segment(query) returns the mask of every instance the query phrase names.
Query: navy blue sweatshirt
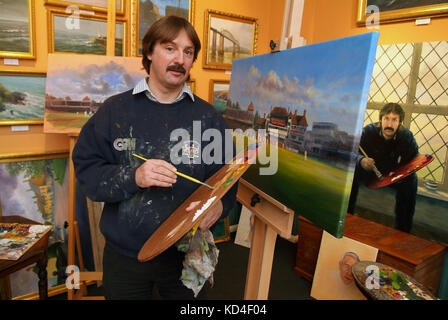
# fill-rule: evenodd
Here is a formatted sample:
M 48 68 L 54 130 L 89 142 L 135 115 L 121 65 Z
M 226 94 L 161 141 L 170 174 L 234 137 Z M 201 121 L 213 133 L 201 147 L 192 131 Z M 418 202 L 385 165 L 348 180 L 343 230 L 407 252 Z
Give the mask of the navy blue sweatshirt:
M 83 126 L 73 152 L 72 158 L 77 179 L 83 192 L 93 201 L 105 202 L 99 228 L 105 237 L 107 244 L 123 255 L 136 258 L 141 247 L 153 233 L 200 185 L 180 177 L 172 187 L 165 188 L 161 187 L 139 188 L 135 181 L 135 171 L 144 162 L 131 154 L 135 153 L 147 159 L 161 159 L 171 163 L 170 156 L 172 148 L 179 150 L 179 154 L 189 158 L 175 165 L 178 171 L 200 180 L 204 181 L 220 169 L 225 162 L 234 155 L 234 148 L 230 147 L 230 153 L 225 154 L 224 131 L 227 127 L 225 121 L 210 104 L 196 96 L 194 103 L 187 95 L 180 101 L 170 104 L 163 104 L 149 100 L 144 92 L 133 94 L 129 91 L 108 98 L 93 117 Z M 202 151 L 213 139 L 201 138 L 203 132 L 210 128 L 218 129 L 222 135 L 222 163 L 205 164 L 203 160 L 197 163 Z M 237 183 L 223 198 L 223 218 L 235 204 L 236 199 Z M 183 146 L 179 143 L 183 138 L 179 137 L 177 141 L 170 141 L 171 132 L 179 128 L 187 130 L 192 141 Z M 193 121 L 200 121 L 201 129 L 201 137 L 193 134 Z M 188 153 L 188 145 L 193 147 Z
M 381 123 L 377 122 L 368 125 L 363 128 L 360 145 L 365 151 L 367 155 L 375 160 L 375 165 L 380 172 L 385 173 L 395 169 L 402 164 L 406 164 L 418 155 L 418 146 L 411 131 L 402 125 L 401 124 L 392 139 L 386 140 L 381 133 Z M 358 165 L 364 156 L 360 155 L 358 161 Z

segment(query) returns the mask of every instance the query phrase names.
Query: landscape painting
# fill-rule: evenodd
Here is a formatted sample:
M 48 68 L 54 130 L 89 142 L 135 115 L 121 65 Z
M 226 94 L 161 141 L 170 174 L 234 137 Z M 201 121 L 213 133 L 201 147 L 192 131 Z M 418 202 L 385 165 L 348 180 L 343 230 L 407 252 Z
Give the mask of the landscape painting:
M 0 3 L 1 5 L 0 18 L 0 57 L 21 58 L 35 58 L 34 45 L 34 1 L 30 0 L 2 0 Z
M 67 230 L 63 225 L 67 221 L 68 203 L 68 173 L 67 158 L 57 158 L 53 159 L 0 163 L 0 203 L 2 216 L 18 215 L 42 224 L 54 226 L 49 238 L 48 249 L 48 262 L 47 269 L 49 290 L 54 287 L 65 283 L 65 275 L 67 244 Z M 32 265 L 10 275 L 11 291 L 11 296 L 16 297 L 38 291 L 38 280 L 37 269 Z
M 232 60 L 253 56 L 256 52 L 257 27 L 258 23 L 256 19 L 212 10 L 206 11 L 206 41 L 204 53 L 204 68 L 232 70 Z
M 209 96 L 209 101 L 220 113 L 224 113 L 226 109 L 226 107 L 228 96 L 229 91 L 230 81 L 224 80 L 215 80 L 211 79 L 210 81 Z
M 44 73 L 28 74 L 11 74 L 5 73 L 0 75 L 0 125 L 24 124 L 29 123 L 43 122 L 44 115 L 45 95 L 45 83 L 46 77 Z
M 87 54 L 106 55 L 107 37 L 107 20 L 97 20 L 82 18 L 79 19 L 79 26 L 71 25 L 73 18 L 67 15 L 61 14 L 52 14 L 52 21 L 53 31 L 51 29 L 50 52 L 73 53 Z M 116 23 L 115 36 L 115 56 L 123 56 L 125 51 L 124 31 L 125 27 L 125 23 Z
M 142 40 L 149 27 L 156 21 L 165 16 L 171 15 L 180 16 L 193 23 L 194 0 L 140 0 L 137 1 L 138 9 L 137 7 L 138 17 L 138 54 L 142 55 Z
M 259 142 L 267 141 L 266 148 L 271 158 L 269 162 L 258 160 L 242 177 L 267 194 L 338 238 L 342 236 L 362 127 L 364 118 L 379 34 L 374 32 L 365 34 L 247 58 L 234 61 L 227 104 L 224 116 L 230 128 L 242 130 L 249 139 L 257 138 Z M 293 234 L 298 232 L 297 219 L 294 219 Z
M 49 54 L 48 59 L 44 121 L 44 133 L 79 133 L 81 128 L 94 113 L 98 110 L 105 99 L 113 95 L 132 89 L 146 74 L 141 63 L 141 58 L 135 57 L 120 57 L 84 55 Z

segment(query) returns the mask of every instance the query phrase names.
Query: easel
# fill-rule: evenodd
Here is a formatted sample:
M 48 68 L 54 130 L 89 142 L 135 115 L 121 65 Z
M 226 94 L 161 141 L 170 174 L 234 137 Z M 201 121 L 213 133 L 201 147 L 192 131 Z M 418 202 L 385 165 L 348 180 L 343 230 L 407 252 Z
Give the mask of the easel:
M 76 179 L 73 164 L 71 160 L 74 147 L 76 143 L 78 135 L 76 134 L 69 135 L 70 140 L 69 171 L 69 199 L 68 222 L 68 266 L 75 266 L 75 241 L 77 242 L 78 258 L 79 258 L 80 268 L 79 280 L 81 285 L 79 290 L 75 293 L 73 289 L 68 288 L 68 300 L 100 300 L 105 298 L 103 297 L 86 297 L 86 283 L 89 281 L 102 281 L 102 272 L 84 272 L 84 268 L 82 260 L 82 255 L 80 243 L 79 233 L 77 230 L 77 223 L 75 220 L 76 196 Z M 108 0 L 107 31 L 107 40 L 106 55 L 110 56 L 114 56 L 115 48 L 115 36 L 116 14 L 116 0 Z M 89 217 L 93 212 L 91 202 L 89 202 Z M 92 223 L 89 224 L 92 228 Z M 93 230 L 91 229 L 92 234 L 93 236 Z
M 240 179 L 238 187 L 237 200 L 243 205 L 250 209 L 255 216 L 251 244 L 244 298 L 246 300 L 266 300 L 268 296 L 275 245 L 277 235 L 287 238 L 291 238 L 291 232 L 294 216 L 294 211 L 288 208 L 252 185 L 243 179 Z

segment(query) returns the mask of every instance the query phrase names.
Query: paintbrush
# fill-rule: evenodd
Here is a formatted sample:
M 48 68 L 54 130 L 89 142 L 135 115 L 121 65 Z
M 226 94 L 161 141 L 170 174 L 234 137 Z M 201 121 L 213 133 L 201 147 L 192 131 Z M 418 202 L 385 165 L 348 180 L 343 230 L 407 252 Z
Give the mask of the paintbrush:
M 177 171 L 173 171 L 175 174 L 187 179 L 196 183 L 209 187 L 210 189 L 214 189 L 214 187 L 207 184 L 196 179 L 185 174 L 181 173 Z M 146 161 L 149 160 L 143 157 L 133 153 L 132 155 L 142 160 Z
M 373 170 L 379 180 L 382 181 L 384 178 L 380 171 L 377 169 L 375 165 L 373 165 Z M 363 154 L 366 158 L 370 158 L 368 156 L 361 146 L 359 146 L 359 148 Z

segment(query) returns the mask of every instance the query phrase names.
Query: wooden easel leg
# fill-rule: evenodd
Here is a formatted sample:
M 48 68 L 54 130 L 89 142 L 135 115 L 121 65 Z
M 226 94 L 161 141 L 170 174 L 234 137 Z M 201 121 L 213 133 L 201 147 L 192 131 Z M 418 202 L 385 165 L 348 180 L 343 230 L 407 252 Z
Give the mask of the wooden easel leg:
M 251 246 L 246 282 L 245 294 L 244 299 L 249 300 L 259 299 L 260 300 L 267 299 L 269 290 L 273 259 L 277 234 L 272 228 L 268 226 L 261 220 L 255 216 L 254 223 L 254 229 Z
M 72 160 L 71 162 L 73 150 L 77 140 L 77 136 L 70 136 L 70 145 L 69 168 L 69 194 L 68 217 L 68 251 L 67 266 L 75 266 L 75 232 L 74 228 L 75 216 L 75 210 L 76 188 L 76 182 L 74 168 Z M 68 288 L 67 296 L 69 300 L 73 300 L 74 296 L 74 289 Z

